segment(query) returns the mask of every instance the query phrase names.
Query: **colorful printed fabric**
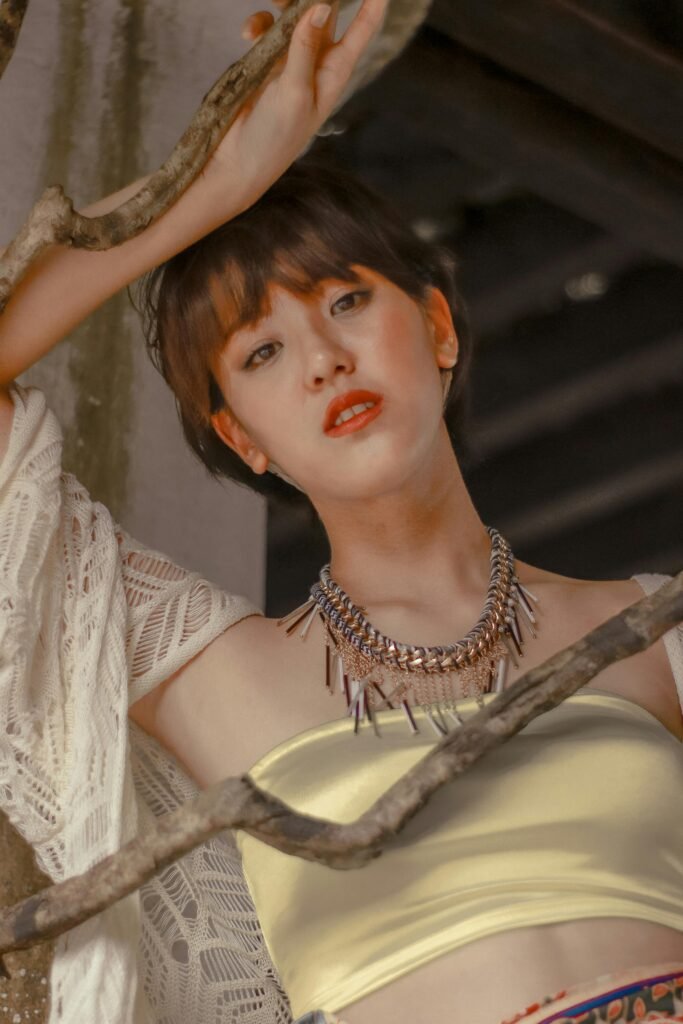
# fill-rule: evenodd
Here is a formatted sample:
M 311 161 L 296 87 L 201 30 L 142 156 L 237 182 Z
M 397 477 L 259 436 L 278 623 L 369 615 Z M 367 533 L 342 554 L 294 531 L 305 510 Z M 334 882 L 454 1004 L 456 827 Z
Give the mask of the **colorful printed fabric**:
M 630 1024 L 630 1022 L 683 1021 L 683 974 L 675 972 L 651 978 L 638 980 L 592 997 L 544 1018 L 539 1024 Z M 513 1017 L 505 1020 L 500 1024 L 516 1024 L 544 1006 L 550 1007 L 555 1002 L 571 994 L 571 990 L 565 989 L 525 1008 Z
M 627 1024 L 643 1022 L 683 1022 L 683 974 L 677 972 L 632 982 L 619 988 L 614 988 L 543 1018 L 539 1024 Z M 505 1020 L 500 1024 L 516 1024 L 544 1006 L 550 1007 L 554 1003 L 570 994 L 571 990 L 565 989 L 529 1006 L 514 1016 Z M 311 1011 L 298 1018 L 292 1024 L 346 1024 L 338 1016 L 320 1011 Z
M 341 1019 L 334 1015 L 326 1013 L 323 1011 L 311 1011 L 298 1018 L 292 1024 L 346 1024 Z

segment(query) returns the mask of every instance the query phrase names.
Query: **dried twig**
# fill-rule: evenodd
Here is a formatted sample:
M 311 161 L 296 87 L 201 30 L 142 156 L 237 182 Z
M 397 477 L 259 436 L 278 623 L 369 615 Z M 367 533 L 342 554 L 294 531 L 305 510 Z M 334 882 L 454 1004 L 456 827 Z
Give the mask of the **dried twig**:
M 294 0 L 291 5 L 255 45 L 239 60 L 229 67 L 209 91 L 169 157 L 136 194 L 116 209 L 102 216 L 90 218 L 76 212 L 61 186 L 50 186 L 34 206 L 26 221 L 0 261 L 0 314 L 5 307 L 13 291 L 28 268 L 49 245 L 58 244 L 94 250 L 108 249 L 136 236 L 167 210 L 198 175 L 250 94 L 262 84 L 275 62 L 285 53 L 297 22 L 317 0 Z
M 28 5 L 28 0 L 3 0 L 0 4 L 0 79 L 4 73 L 9 63 L 17 43 L 23 21 Z
M 157 821 L 153 830 L 133 841 L 85 873 L 49 888 L 0 913 L 0 954 L 23 949 L 65 932 L 141 886 L 155 873 L 225 828 L 241 828 L 284 852 L 340 869 L 360 867 L 380 854 L 382 850 L 420 810 L 436 790 L 468 769 L 475 761 L 516 734 L 536 716 L 558 705 L 610 664 L 644 650 L 683 618 L 683 571 L 651 596 L 645 597 L 525 675 L 448 736 L 386 792 L 365 814 L 352 824 L 338 825 L 297 813 L 253 784 L 247 776 L 225 780 Z
M 291 5 L 245 56 L 230 66 L 209 91 L 169 157 L 136 194 L 116 209 L 102 216 L 89 218 L 77 213 L 60 185 L 48 187 L 34 206 L 19 232 L 0 260 L 0 313 L 4 310 L 12 293 L 29 267 L 48 246 L 55 244 L 97 250 L 108 249 L 136 236 L 168 210 L 201 171 L 250 94 L 261 85 L 278 59 L 285 53 L 296 23 L 317 0 L 292 0 Z M 383 67 L 400 53 L 426 16 L 431 0 L 395 0 L 388 12 L 384 29 L 357 67 L 337 108 L 343 105 L 348 97 L 376 76 Z M 7 61 L 16 40 L 27 0 L 3 0 L 0 10 L 0 74 L 2 69 L 3 44 L 2 29 L 7 25 L 8 48 Z M 332 129 L 330 119 L 320 134 Z M 346 6 L 351 0 L 341 0 L 341 7 Z

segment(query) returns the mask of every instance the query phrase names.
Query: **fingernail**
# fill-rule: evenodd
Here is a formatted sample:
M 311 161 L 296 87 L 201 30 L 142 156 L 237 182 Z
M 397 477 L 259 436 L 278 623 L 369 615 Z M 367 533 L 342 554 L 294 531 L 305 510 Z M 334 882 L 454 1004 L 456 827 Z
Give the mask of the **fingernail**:
M 317 28 L 322 28 L 326 23 L 331 12 L 331 6 L 328 4 L 320 4 L 315 7 L 311 20 L 312 25 Z

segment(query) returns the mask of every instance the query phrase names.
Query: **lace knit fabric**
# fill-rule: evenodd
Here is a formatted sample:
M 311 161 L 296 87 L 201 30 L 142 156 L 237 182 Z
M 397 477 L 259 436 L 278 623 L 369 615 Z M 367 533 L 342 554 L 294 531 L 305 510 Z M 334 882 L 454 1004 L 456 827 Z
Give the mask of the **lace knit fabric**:
M 0 467 L 0 806 L 35 849 L 40 866 L 56 881 L 85 870 L 143 830 L 154 817 L 166 813 L 196 793 L 196 788 L 174 759 L 127 719 L 128 706 L 176 671 L 226 628 L 258 610 L 243 598 L 229 595 L 158 553 L 137 546 L 73 477 L 61 471 L 62 434 L 40 390 L 15 388 L 15 413 L 9 449 Z M 233 839 L 228 834 L 202 845 L 131 896 L 59 939 L 51 976 L 51 1024 L 288 1024 L 292 1014 L 266 949 Z M 683 629 L 674 629 L 665 638 L 683 707 Z M 667 577 L 640 576 L 645 590 L 655 590 Z
M 242 597 L 230 596 L 158 553 L 137 546 L 73 477 L 61 471 L 62 434 L 40 390 L 15 388 L 15 414 L 9 446 L 0 471 L 0 801 L 14 826 L 34 847 L 40 866 L 56 881 L 85 870 L 129 840 L 154 817 L 172 809 L 197 791 L 174 759 L 127 719 L 128 705 L 175 672 L 228 626 L 259 610 Z M 244 881 L 236 848 L 229 838 L 218 838 L 195 850 L 140 890 L 58 940 L 51 978 L 51 1021 L 67 1024 L 152 1024 L 285 1024 L 292 1016 L 264 945 L 257 918 Z

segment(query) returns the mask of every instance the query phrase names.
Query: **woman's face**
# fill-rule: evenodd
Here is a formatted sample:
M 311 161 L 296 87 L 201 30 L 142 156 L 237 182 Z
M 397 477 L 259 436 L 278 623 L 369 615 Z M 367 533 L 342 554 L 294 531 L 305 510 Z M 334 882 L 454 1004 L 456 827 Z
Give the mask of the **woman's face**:
M 215 366 L 215 375 L 229 408 L 211 417 L 216 432 L 257 472 L 263 472 L 272 460 L 315 501 L 366 499 L 394 492 L 423 467 L 445 435 L 442 420 L 442 389 L 439 368 L 452 367 L 458 350 L 448 304 L 440 291 L 433 289 L 424 307 L 379 273 L 355 264 L 361 282 L 324 279 L 311 294 L 294 294 L 277 285 L 270 285 L 271 314 L 231 335 Z

